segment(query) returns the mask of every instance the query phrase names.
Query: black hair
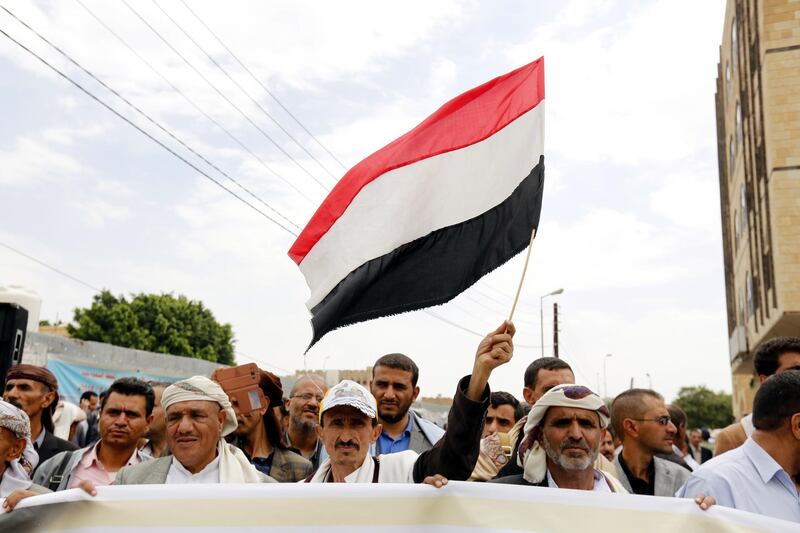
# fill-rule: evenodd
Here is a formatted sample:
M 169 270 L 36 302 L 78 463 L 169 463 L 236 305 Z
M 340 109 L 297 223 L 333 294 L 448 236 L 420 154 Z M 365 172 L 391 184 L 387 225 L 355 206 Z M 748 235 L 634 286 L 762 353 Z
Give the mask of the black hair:
M 552 370 L 567 369 L 572 371 L 571 366 L 563 360 L 555 357 L 543 357 L 535 360 L 526 368 L 524 375 L 524 386 L 534 390 L 539 371 L 543 369 L 548 370 Z
M 380 366 L 406 371 L 412 373 L 412 386 L 416 386 L 419 375 L 419 369 L 413 360 L 404 354 L 397 353 L 393 353 L 382 356 L 378 359 L 373 366 L 372 375 L 374 380 L 375 367 L 376 368 Z
M 756 429 L 768 431 L 772 431 L 780 428 L 795 414 L 800 413 L 800 371 L 791 370 L 770 377 L 762 384 L 756 393 L 753 406 L 753 414 L 752 421 Z
M 492 408 L 497 408 L 502 405 L 511 405 L 514 411 L 514 420 L 515 422 L 521 419 L 523 415 L 523 410 L 518 399 L 508 392 L 500 391 L 496 392 L 492 392 L 490 396 L 490 404 Z
M 770 376 L 774 375 L 779 366 L 779 360 L 782 355 L 792 352 L 800 354 L 800 337 L 790 337 L 778 337 L 765 341 L 759 345 L 754 355 L 754 363 L 755 369 L 758 375 Z
M 155 395 L 153 389 L 150 384 L 135 377 L 122 377 L 114 381 L 105 393 L 103 404 L 101 410 L 104 408 L 105 400 L 112 393 L 116 393 L 129 396 L 140 395 L 145 397 L 146 405 L 146 416 L 151 416 L 155 401 Z
M 88 391 L 83 392 L 81 396 L 80 397 L 80 401 L 86 400 L 90 401 L 92 397 L 96 397 L 99 395 L 95 392 L 90 390 L 86 390 Z

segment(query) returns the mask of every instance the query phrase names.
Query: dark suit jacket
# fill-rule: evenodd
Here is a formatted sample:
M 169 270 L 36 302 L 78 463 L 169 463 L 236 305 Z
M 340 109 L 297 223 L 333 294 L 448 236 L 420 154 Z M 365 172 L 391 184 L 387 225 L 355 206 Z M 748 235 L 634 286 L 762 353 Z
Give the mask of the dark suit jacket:
M 37 466 L 43 464 L 44 462 L 60 452 L 77 450 L 78 448 L 75 444 L 59 438 L 45 430 L 45 436 L 40 447 L 36 450 L 39 456 L 39 462 Z
M 465 394 L 471 376 L 467 376 L 460 380 L 448 418 L 448 428 L 442 438 L 430 449 L 420 454 L 414 465 L 413 476 L 415 483 L 421 483 L 425 477 L 440 474 L 452 481 L 466 481 L 474 469 L 478 459 L 484 419 L 489 404 L 490 390 L 487 383 L 480 402 L 475 402 L 467 398 Z
M 713 453 L 710 449 L 703 447 L 701 447 L 701 464 L 704 463 L 709 460 L 713 457 Z

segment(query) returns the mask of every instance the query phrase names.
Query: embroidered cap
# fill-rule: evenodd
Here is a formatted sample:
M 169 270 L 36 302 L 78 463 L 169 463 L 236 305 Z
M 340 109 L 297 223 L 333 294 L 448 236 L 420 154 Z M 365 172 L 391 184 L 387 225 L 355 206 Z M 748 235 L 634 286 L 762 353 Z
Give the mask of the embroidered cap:
M 370 418 L 376 418 L 377 408 L 377 404 L 375 399 L 367 389 L 361 385 L 351 380 L 343 380 L 328 391 L 322 401 L 320 412 L 320 421 L 324 412 L 334 407 L 346 405 L 355 408 Z

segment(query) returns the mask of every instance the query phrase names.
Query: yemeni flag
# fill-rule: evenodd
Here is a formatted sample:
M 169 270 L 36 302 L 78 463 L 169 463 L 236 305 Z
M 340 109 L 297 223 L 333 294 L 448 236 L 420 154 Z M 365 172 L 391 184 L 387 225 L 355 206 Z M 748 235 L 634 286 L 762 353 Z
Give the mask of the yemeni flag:
M 350 324 L 445 303 L 526 248 L 539 221 L 544 179 L 544 57 L 485 83 L 452 99 L 413 129 L 349 169 L 320 206 L 289 251 L 289 256 L 298 264 L 312 293 L 307 305 L 312 314 L 313 337 L 311 346 L 331 330 Z

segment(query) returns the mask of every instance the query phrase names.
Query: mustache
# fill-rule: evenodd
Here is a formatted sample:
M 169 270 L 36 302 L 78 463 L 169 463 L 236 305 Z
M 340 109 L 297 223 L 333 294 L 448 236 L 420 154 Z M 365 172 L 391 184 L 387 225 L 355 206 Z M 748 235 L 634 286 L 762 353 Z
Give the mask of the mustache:
M 6 399 L 5 401 L 6 401 L 12 405 L 20 409 L 22 409 L 22 405 L 20 401 L 18 399 L 14 398 L 10 399 Z
M 567 448 L 578 448 L 585 451 L 590 453 L 591 451 L 590 447 L 584 442 L 580 441 L 576 441 L 571 439 L 566 440 L 561 442 L 559 446 L 559 451 L 562 452 Z
M 360 448 L 359 444 L 356 442 L 351 440 L 349 441 L 337 441 L 335 444 L 335 449 L 338 449 L 346 446 L 355 448 L 355 450 L 359 450 Z

